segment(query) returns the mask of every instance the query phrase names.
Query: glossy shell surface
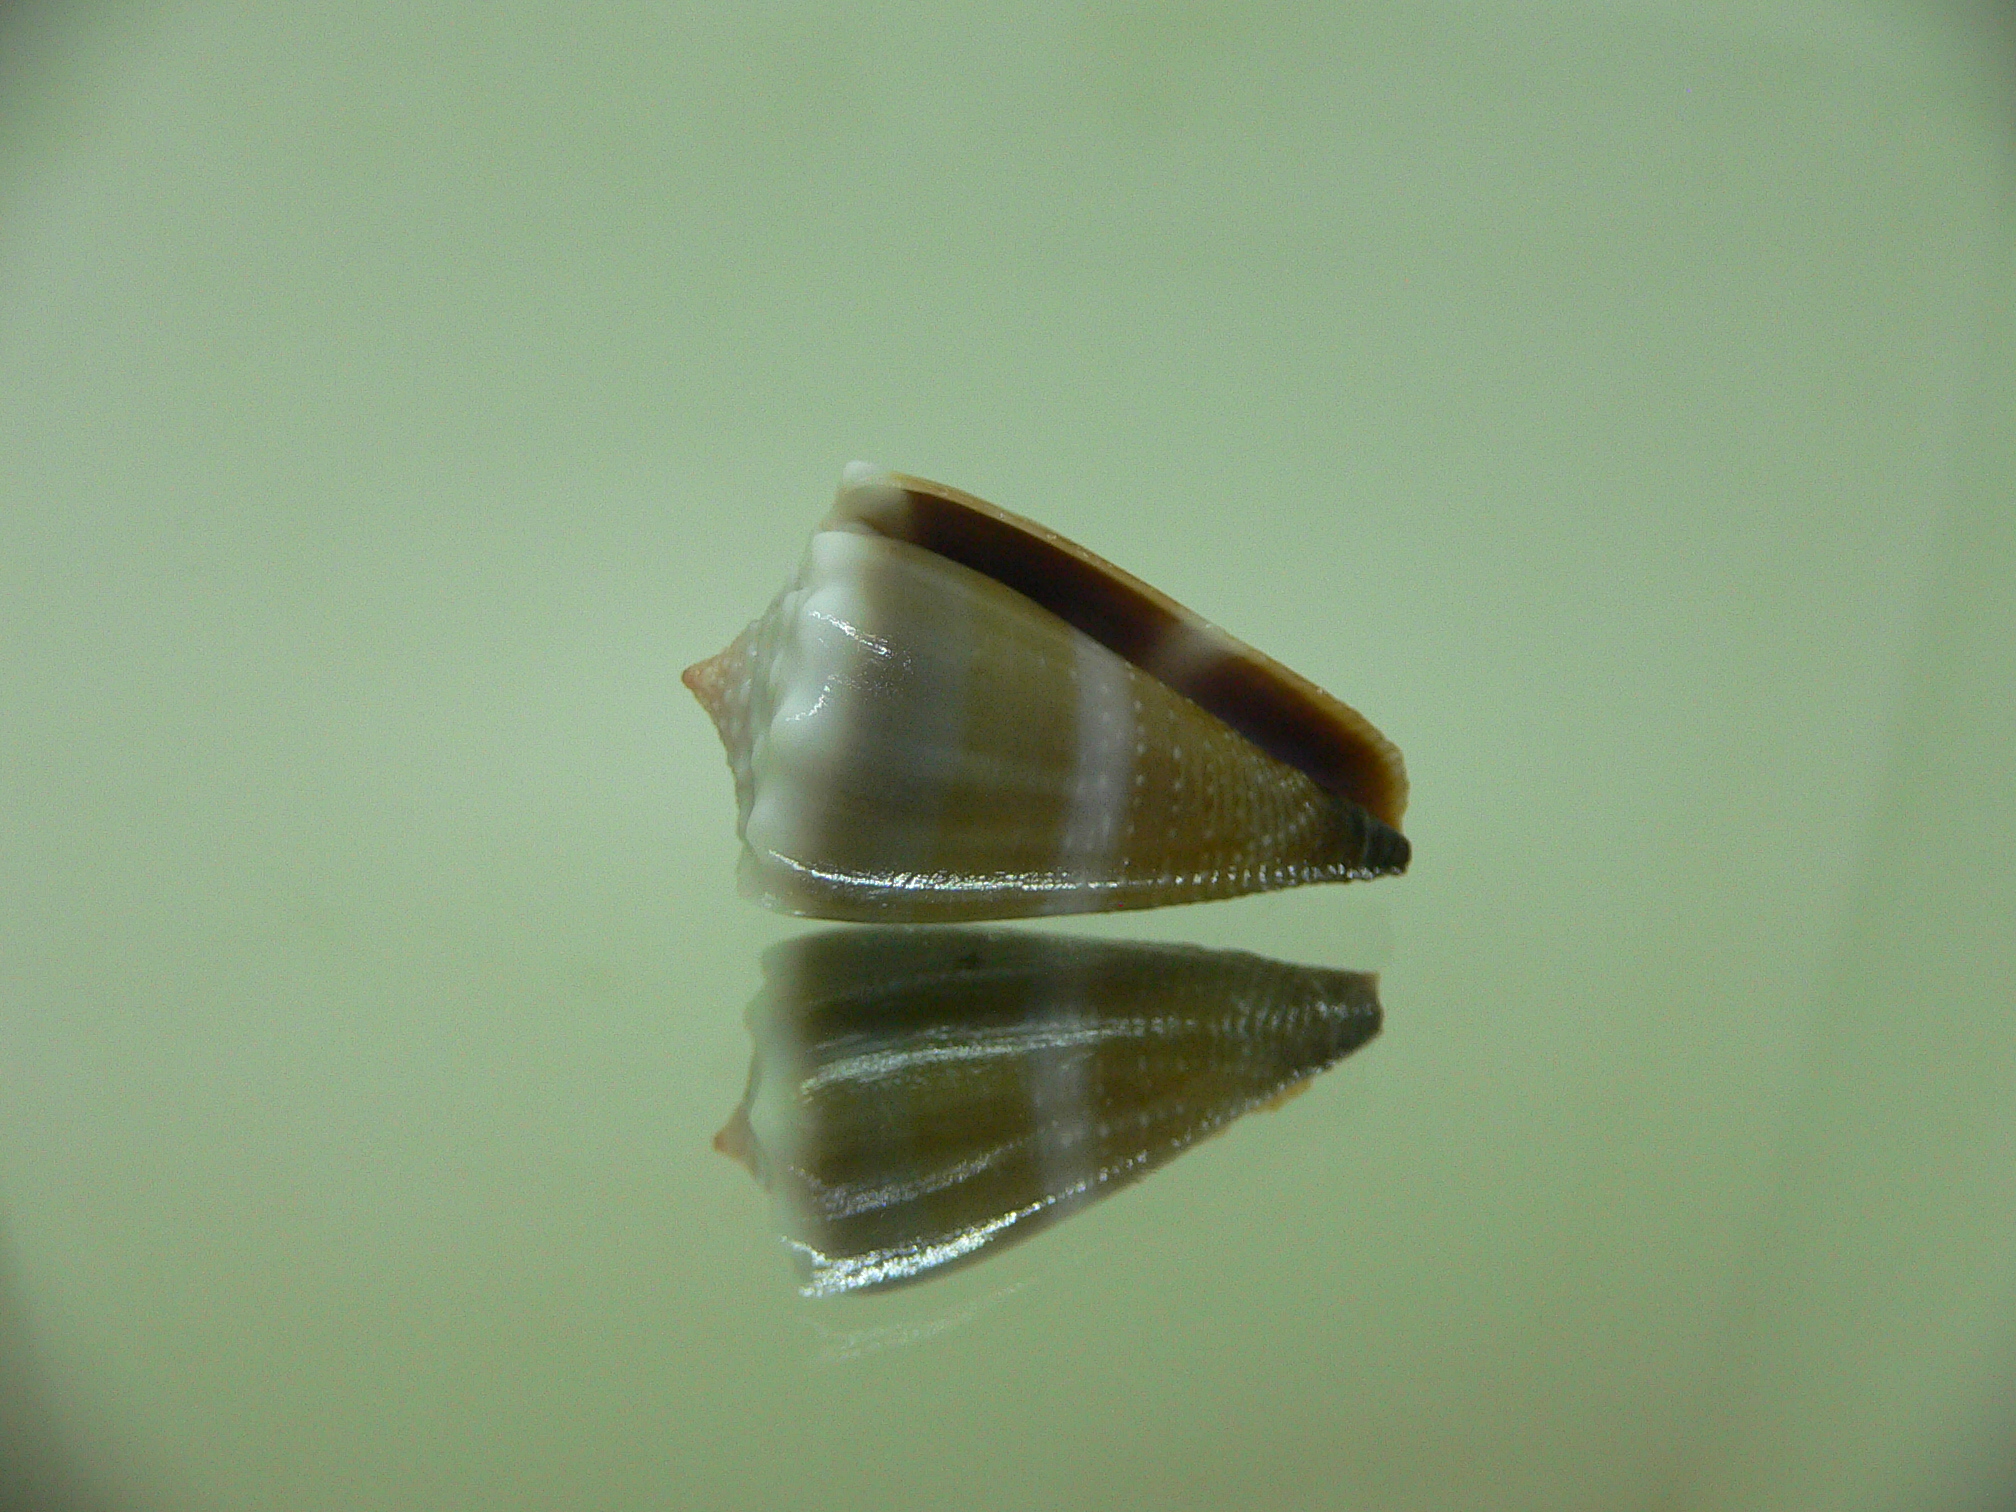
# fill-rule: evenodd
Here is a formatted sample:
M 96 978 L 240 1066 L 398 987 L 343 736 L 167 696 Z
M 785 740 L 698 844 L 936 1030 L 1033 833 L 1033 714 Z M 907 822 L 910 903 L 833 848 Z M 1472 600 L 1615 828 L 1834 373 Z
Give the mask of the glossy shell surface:
M 747 1094 L 715 1141 L 769 1189 L 808 1296 L 872 1290 L 927 1278 L 988 1255 L 1132 1183 L 1248 1112 L 1276 1104 L 1376 1035 L 1381 1019 L 1374 976 L 1273 962 L 1250 954 L 1008 931 L 894 929 L 826 931 L 788 942 L 765 955 L 766 988 L 748 1013 L 754 1048 Z
M 957 921 L 1154 906 L 1404 870 L 1410 850 L 1397 828 L 1406 798 L 1400 755 L 1357 713 L 1080 547 L 954 489 L 855 467 L 785 590 L 727 650 L 684 674 L 719 729 L 736 782 L 744 890 L 783 910 L 825 918 L 893 922 Z

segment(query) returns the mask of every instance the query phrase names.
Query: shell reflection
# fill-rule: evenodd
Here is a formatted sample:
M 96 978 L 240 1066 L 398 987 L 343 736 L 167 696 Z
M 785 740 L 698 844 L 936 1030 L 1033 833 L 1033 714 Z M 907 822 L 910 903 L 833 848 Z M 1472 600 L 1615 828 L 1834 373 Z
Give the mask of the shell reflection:
M 854 465 L 786 589 L 727 649 L 683 674 L 719 730 L 735 780 L 743 889 L 778 909 L 817 917 L 887 923 L 950 922 L 1157 906 L 1403 872 L 1411 851 L 1399 828 L 1408 790 L 1399 752 L 1359 713 L 1156 591 L 1053 532 L 951 488 Z
M 998 931 L 882 929 L 829 931 L 789 941 L 765 954 L 765 989 L 748 1011 L 754 1051 L 746 1096 L 714 1141 L 771 1191 L 809 1296 L 875 1289 L 933 1276 L 1043 1228 L 1150 1172 L 1250 1110 L 1277 1102 L 1377 1034 L 1381 1018 L 1373 975 L 1290 965 L 1238 952 Z

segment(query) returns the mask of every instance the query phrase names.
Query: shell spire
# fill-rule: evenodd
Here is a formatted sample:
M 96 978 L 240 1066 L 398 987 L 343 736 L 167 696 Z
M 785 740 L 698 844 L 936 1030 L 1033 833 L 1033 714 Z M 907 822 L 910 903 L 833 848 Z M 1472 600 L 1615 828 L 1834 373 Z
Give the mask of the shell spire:
M 719 729 L 736 780 L 745 890 L 786 911 L 827 918 L 900 922 L 967 920 L 1158 906 L 1316 882 L 1361 879 L 1404 871 L 1406 780 L 1400 754 L 1361 714 L 1128 574 L 1048 529 L 946 486 L 853 464 L 791 583 L 729 648 L 683 675 Z

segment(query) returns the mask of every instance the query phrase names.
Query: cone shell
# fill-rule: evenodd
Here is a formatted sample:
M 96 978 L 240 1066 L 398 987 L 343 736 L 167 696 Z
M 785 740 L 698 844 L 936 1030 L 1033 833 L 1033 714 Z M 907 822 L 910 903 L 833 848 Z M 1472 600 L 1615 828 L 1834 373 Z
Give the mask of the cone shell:
M 1241 953 L 997 931 L 892 929 L 831 931 L 791 941 L 765 955 L 766 989 L 748 1013 L 755 1046 L 747 1094 L 714 1143 L 747 1166 L 771 1192 L 808 1296 L 871 1290 L 929 1277 L 990 1254 L 1135 1181 L 1247 1112 L 1277 1104 L 1379 1031 L 1376 977 L 1285 964 Z
M 961 921 L 1155 906 L 1404 871 L 1410 848 L 1398 829 L 1407 790 L 1400 754 L 1361 715 L 1138 581 L 1053 533 L 953 489 L 854 465 L 793 579 L 764 614 L 718 656 L 689 668 L 683 677 L 718 726 L 736 782 L 744 890 L 785 911 L 824 918 L 892 922 Z

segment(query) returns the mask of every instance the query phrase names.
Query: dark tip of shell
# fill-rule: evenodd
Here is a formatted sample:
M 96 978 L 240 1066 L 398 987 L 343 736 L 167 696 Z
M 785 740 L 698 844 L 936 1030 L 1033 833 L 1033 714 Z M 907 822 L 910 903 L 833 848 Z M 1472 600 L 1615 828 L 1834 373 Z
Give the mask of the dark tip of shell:
M 1411 861 L 1411 843 L 1404 835 L 1375 819 L 1368 818 L 1362 864 L 1371 875 L 1387 875 L 1403 873 Z

